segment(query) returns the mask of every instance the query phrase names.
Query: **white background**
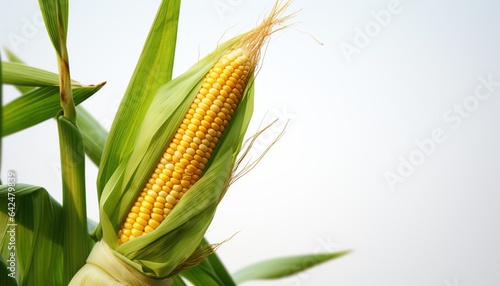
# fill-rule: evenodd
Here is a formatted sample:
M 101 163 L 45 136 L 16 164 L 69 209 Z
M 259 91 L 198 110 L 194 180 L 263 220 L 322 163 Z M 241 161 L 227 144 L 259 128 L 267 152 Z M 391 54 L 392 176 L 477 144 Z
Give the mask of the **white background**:
M 280 126 L 290 119 L 285 135 L 251 173 L 233 185 L 223 201 L 207 236 L 213 243 L 239 233 L 217 251 L 231 272 L 254 262 L 279 256 L 353 249 L 354 253 L 289 278 L 265 282 L 252 282 L 245 285 L 390 285 L 483 286 L 500 284 L 499 221 L 500 151 L 500 80 L 499 1 L 349 1 L 295 0 L 288 11 L 302 10 L 293 20 L 294 26 L 273 36 L 266 52 L 256 83 L 256 112 L 250 132 L 255 132 L 260 121 L 278 118 Z M 106 86 L 83 105 L 108 129 L 139 55 L 160 1 L 93 1 L 71 1 L 68 43 L 72 78 L 90 84 L 107 81 Z M 215 47 L 224 33 L 226 39 L 254 26 L 273 5 L 273 1 L 210 0 L 206 1 L 184 1 L 181 10 L 175 69 L 177 76 Z M 19 182 L 43 186 L 57 199 L 61 200 L 57 130 L 54 119 L 3 139 L 2 180 L 7 169 L 17 170 Z M 0 1 L 0 45 L 10 49 L 31 65 L 57 72 L 55 55 L 40 19 L 37 0 Z M 95 185 L 97 169 L 89 160 L 87 164 L 88 213 L 90 218 L 98 219 Z M 4 88 L 7 103 L 18 95 L 13 88 Z M 478 78 L 490 79 L 493 83 L 487 90 Z M 399 177 L 399 181 L 387 182 L 387 174 Z M 257 147 L 262 149 L 269 140 L 266 136 Z M 481 99 L 476 97 L 488 92 L 491 96 Z M 217 10 L 225 4 L 227 11 Z

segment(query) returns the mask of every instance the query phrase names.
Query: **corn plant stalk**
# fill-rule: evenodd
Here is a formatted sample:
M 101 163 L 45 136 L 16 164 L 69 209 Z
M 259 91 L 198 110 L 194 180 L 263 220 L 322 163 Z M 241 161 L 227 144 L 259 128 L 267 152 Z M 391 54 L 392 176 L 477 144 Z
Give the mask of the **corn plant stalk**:
M 60 96 L 61 106 L 64 112 L 64 116 L 68 118 L 74 125 L 76 121 L 76 113 L 71 90 L 71 82 L 69 66 L 69 60 L 66 42 L 67 36 L 68 10 L 68 6 L 69 4 L 67 0 L 39 0 L 40 5 L 49 36 L 53 44 L 56 51 L 59 72 L 60 90 Z
M 67 54 L 66 49 L 63 49 L 63 54 L 60 58 L 58 57 L 59 68 L 60 80 L 60 96 L 61 106 L 64 112 L 64 116 L 70 120 L 74 124 L 76 124 L 76 112 L 72 94 L 71 84 L 69 66 Z
M 64 274 L 63 279 L 64 283 L 68 283 L 77 271 L 84 265 L 89 252 L 90 239 L 87 232 L 85 184 L 85 158 L 82 137 L 78 129 L 65 117 L 60 114 L 57 118 L 60 140 L 61 168 L 63 187 L 63 233 L 64 241 L 63 246 Z
M 89 252 L 89 239 L 87 231 L 86 208 L 84 150 L 82 137 L 76 125 L 76 112 L 72 94 L 68 52 L 66 44 L 68 19 L 68 0 L 40 0 L 39 3 L 48 33 L 56 52 L 59 71 L 60 101 L 63 112 L 57 116 L 60 145 L 62 181 L 63 185 L 63 235 L 64 239 L 63 252 L 64 269 L 63 274 L 63 283 L 67 284 L 78 270 L 84 265 Z

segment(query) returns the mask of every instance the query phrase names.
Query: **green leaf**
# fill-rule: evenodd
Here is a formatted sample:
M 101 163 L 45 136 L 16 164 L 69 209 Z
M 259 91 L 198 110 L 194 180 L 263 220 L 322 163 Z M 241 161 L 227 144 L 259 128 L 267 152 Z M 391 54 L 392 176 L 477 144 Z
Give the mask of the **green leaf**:
M 198 265 L 195 267 L 181 272 L 180 274 L 188 280 L 195 285 L 214 285 L 236 286 L 236 284 L 220 260 L 216 252 L 210 255 Z M 207 240 L 204 238 L 201 245 L 205 245 L 209 244 Z
M 11 274 L 11 273 L 7 267 L 7 265 L 2 256 L 0 256 L 0 285 L 11 286 L 17 286 L 17 283 L 15 279 L 15 275 Z
M 46 28 L 52 43 L 57 52 L 61 57 L 63 52 L 62 49 L 66 46 L 66 42 L 68 22 L 68 0 L 39 0 L 39 3 L 44 20 Z
M 18 285 L 62 285 L 62 245 L 63 239 L 61 230 L 62 226 L 62 209 L 58 202 L 53 199 L 44 188 L 22 184 L 16 184 L 16 172 L 8 171 L 6 185 L 0 185 L 0 248 L 2 259 L 10 265 L 9 259 L 11 252 L 15 252 L 16 258 L 15 263 L 16 267 L 15 272 Z M 15 250 L 12 246 L 13 239 L 15 243 Z M 9 209 L 14 204 L 15 210 Z
M 29 86 L 33 87 L 48 86 L 59 86 L 59 78 L 57 74 L 47 71 L 26 65 L 27 64 L 16 62 L 3 62 L 4 73 L 3 74 L 3 82 L 6 84 L 10 84 L 18 86 Z M 76 81 L 74 83 L 79 85 Z
M 231 286 L 236 284 L 233 280 L 233 279 L 227 270 L 224 266 L 222 262 L 219 258 L 217 254 L 217 252 L 215 252 L 205 259 L 211 266 L 214 272 L 219 278 L 222 281 L 223 285 Z M 208 241 L 204 238 L 202 244 L 208 244 Z
M 22 60 L 9 50 L 6 50 L 9 60 L 19 65 L 8 63 L 6 64 L 11 65 L 11 71 L 8 73 L 10 77 L 10 84 L 13 84 L 22 93 L 26 93 L 34 89 L 32 86 L 50 86 L 59 84 L 57 74 L 24 65 Z M 105 142 L 108 136 L 107 131 L 81 106 L 77 106 L 76 109 L 78 114 L 77 119 L 77 124 L 83 136 L 85 149 L 85 152 L 94 163 L 99 166 L 100 159 L 102 154 Z M 74 86 L 82 86 L 76 81 L 72 81 Z M 23 86 L 19 84 L 30 85 L 28 86 Z
M 343 256 L 351 252 L 349 251 L 343 251 L 341 252 L 318 254 L 303 255 L 278 258 L 263 261 L 246 267 L 233 274 L 234 279 L 237 283 L 241 283 L 252 280 L 267 279 L 275 279 L 284 277 L 295 274 L 324 262 Z
M 213 272 L 219 279 L 222 283 L 222 285 L 232 286 L 236 286 L 235 282 L 225 267 L 222 263 L 218 256 L 216 252 L 211 255 L 205 259 L 211 266 L 213 270 Z M 195 268 L 192 269 L 196 269 L 196 266 Z
M 85 177 L 85 162 L 83 140 L 79 130 L 64 116 L 57 116 L 60 142 L 61 165 L 63 188 L 63 206 L 64 266 L 64 277 L 63 281 L 65 286 L 71 279 L 86 262 L 86 258 L 90 252 L 90 242 L 87 234 L 88 228 L 86 214 Z
M 85 149 L 85 152 L 92 162 L 99 166 L 105 143 L 107 139 L 108 135 L 107 131 L 102 127 L 96 119 L 81 106 L 77 106 L 76 110 L 78 114 L 77 119 L 77 124 L 80 131 L 83 137 L 83 141 Z
M 17 63 L 23 63 L 21 59 L 11 51 L 9 49 L 5 49 L 7 56 L 7 57 L 9 60 L 9 61 Z M 21 93 L 22 94 L 26 93 L 32 90 L 34 88 L 30 86 L 28 86 L 16 85 L 16 89 L 18 89 Z M 4 76 L 2 75 L 1 77 L 0 75 L 0 79 Z M 14 81 L 16 80 L 15 78 Z
M 23 61 L 16 55 L 11 51 L 9 49 L 5 49 L 5 51 L 10 62 L 19 63 L 23 63 Z M 33 89 L 33 87 L 27 86 L 17 85 L 16 88 L 23 94 Z M 56 77 L 58 76 L 56 75 L 55 75 Z M 21 74 L 20 76 L 22 76 Z M 16 80 L 15 78 L 14 80 Z
M 232 280 L 228 281 L 224 281 L 220 278 L 218 273 L 211 264 L 208 258 L 199 263 L 196 267 L 185 270 L 180 273 L 181 276 L 188 280 L 194 285 L 205 285 L 209 286 L 214 285 L 214 286 L 221 285 L 229 286 L 232 285 L 236 285 Z M 209 257 L 213 255 L 212 253 Z
M 186 286 L 186 285 L 182 279 L 179 275 L 177 275 L 173 277 L 173 281 L 171 286 Z
M 210 265 L 205 261 L 201 262 L 196 268 L 192 268 L 184 271 L 181 274 L 182 276 L 194 285 L 216 286 L 221 285 L 226 285 L 221 282 L 218 278 L 213 271 L 213 269 L 207 268 Z
M 3 116 L 2 120 L 3 124 L 2 136 L 6 136 L 13 133 L 27 128 L 51 118 L 53 118 L 61 108 L 59 102 L 59 87 L 55 86 L 56 87 L 43 87 L 35 89 L 3 106 Z M 73 91 L 75 103 L 79 104 L 98 91 L 105 83 L 94 86 L 89 86 L 75 87 Z
M 3 78 L 3 83 L 8 84 L 15 85 L 23 94 L 33 89 L 29 87 L 54 86 L 59 86 L 59 75 L 55 73 L 34 67 L 26 65 L 19 57 L 9 50 L 6 50 L 7 55 L 10 62 L 3 62 L 3 67 L 4 71 Z M 73 86 L 82 86 L 82 84 L 74 80 L 71 81 Z
M 151 28 L 140 57 L 116 115 L 104 151 L 97 182 L 99 198 L 106 183 L 123 159 L 127 157 L 133 149 L 134 141 L 138 134 L 144 117 L 158 88 L 171 80 L 174 60 L 180 5 L 181 0 L 163 0 Z

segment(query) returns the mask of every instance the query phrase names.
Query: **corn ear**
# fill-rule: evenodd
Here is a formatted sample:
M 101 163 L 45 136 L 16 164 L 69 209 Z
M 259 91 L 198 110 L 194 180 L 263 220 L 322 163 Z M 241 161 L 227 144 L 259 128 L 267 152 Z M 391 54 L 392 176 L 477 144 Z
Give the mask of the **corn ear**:
M 119 243 L 124 243 L 132 239 L 149 233 L 155 230 L 170 213 L 183 196 L 201 176 L 211 156 L 236 109 L 247 82 L 247 78 L 256 64 L 255 60 L 251 60 L 243 49 L 238 48 L 231 50 L 220 59 L 216 63 L 204 77 L 202 85 L 189 109 L 154 170 L 147 181 L 139 196 L 130 210 L 118 234 Z

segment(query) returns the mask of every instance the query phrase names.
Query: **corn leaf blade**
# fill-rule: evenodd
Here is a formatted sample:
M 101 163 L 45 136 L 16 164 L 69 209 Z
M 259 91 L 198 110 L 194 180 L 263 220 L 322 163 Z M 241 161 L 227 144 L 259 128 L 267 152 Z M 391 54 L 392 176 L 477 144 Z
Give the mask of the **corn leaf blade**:
M 97 166 L 99 166 L 105 143 L 107 139 L 108 135 L 107 131 L 103 128 L 95 118 L 85 109 L 81 106 L 77 106 L 76 109 L 78 114 L 77 119 L 77 125 L 83 137 L 83 140 L 85 152 L 92 162 Z
M 55 86 L 53 87 L 42 87 L 31 91 L 3 106 L 2 122 L 4 124 L 2 132 L 2 136 L 6 136 L 16 132 L 27 128 L 54 117 L 61 108 L 59 101 L 59 87 Z M 73 93 L 76 104 L 79 104 L 101 89 L 104 83 L 94 86 L 87 86 L 77 87 L 73 89 Z
M 185 282 L 182 279 L 179 275 L 175 275 L 177 276 L 173 277 L 172 285 L 170 286 L 186 286 Z
M 20 62 L 3 62 L 4 73 L 2 78 L 4 83 L 18 86 L 27 87 L 55 86 L 59 86 L 59 78 L 57 74 L 30 66 Z M 74 82 L 75 84 L 79 83 Z
M 16 277 L 18 285 L 62 285 L 62 245 L 63 239 L 61 230 L 62 224 L 62 206 L 51 197 L 44 188 L 23 184 L 13 184 L 9 180 L 8 184 L 0 186 L 0 235 L 1 255 L 4 261 L 8 262 L 12 248 L 9 248 L 10 236 L 9 230 L 13 230 L 15 237 L 16 269 Z M 14 226 L 8 225 L 13 223 L 11 217 L 8 203 L 14 203 L 15 207 Z M 9 187 L 13 187 L 15 191 L 9 192 Z M 16 178 L 11 176 L 9 171 L 8 178 Z M 13 193 L 15 197 L 8 194 Z
M 22 60 L 9 50 L 7 50 L 7 55 L 10 61 L 19 65 L 12 65 L 11 72 L 8 73 L 10 77 L 9 84 L 13 84 L 22 94 L 27 93 L 35 88 L 32 86 L 49 86 L 58 85 L 58 75 L 54 73 L 32 67 L 26 66 Z M 107 132 L 89 112 L 81 106 L 77 106 L 76 109 L 79 116 L 77 118 L 77 123 L 84 139 L 85 151 L 91 160 L 98 166 L 100 161 L 106 139 L 108 135 Z M 72 81 L 74 86 L 82 86 L 76 81 Z
M 146 41 L 140 57 L 116 115 L 107 140 L 103 155 L 102 165 L 100 166 L 97 185 L 99 198 L 106 183 L 123 159 L 127 157 L 133 148 L 133 140 L 129 138 L 135 138 L 140 130 L 140 126 L 154 95 L 160 86 L 171 80 L 175 51 L 180 5 L 181 0 L 163 0 L 160 6 Z
M 8 58 L 10 62 L 19 63 L 24 64 L 22 60 L 16 55 L 11 51 L 8 49 L 6 49 L 7 58 Z M 16 88 L 22 94 L 26 93 L 32 90 L 35 87 L 29 86 L 19 85 L 13 84 Z M 19 80 L 17 79 L 23 75 L 19 75 L 18 77 L 12 77 L 15 78 L 10 80 L 13 81 Z M 3 78 L 3 74 L 2 76 L 0 78 Z
M 63 52 L 63 48 L 66 44 L 66 40 L 68 23 L 68 0 L 39 0 L 39 4 L 45 24 L 48 33 L 52 43 L 57 53 L 61 56 Z
M 215 285 L 213 286 L 221 285 L 225 285 L 229 286 L 232 285 L 236 285 L 232 280 L 228 281 L 221 278 L 219 274 L 214 268 L 208 259 L 208 257 L 195 267 L 181 272 L 180 275 L 195 285 Z M 210 257 L 216 253 L 209 256 Z
M 212 271 L 205 268 L 207 266 L 205 261 L 201 262 L 196 268 L 194 268 L 184 271 L 181 275 L 190 282 L 194 285 L 203 285 L 210 286 L 227 285 L 222 283 L 218 277 L 214 275 Z
M 203 281 L 207 281 L 208 279 L 212 279 L 214 283 L 217 282 L 220 284 L 213 284 L 216 285 L 237 286 L 236 285 L 231 276 L 219 258 L 216 251 L 214 253 L 209 256 L 201 263 L 195 267 L 191 269 L 181 272 L 181 276 L 186 277 L 188 280 L 196 285 L 199 284 L 203 284 Z M 203 238 L 202 245 L 205 245 L 209 244 L 207 240 Z
M 4 260 L 2 256 L 0 256 L 0 285 L 11 286 L 17 286 L 17 282 L 16 282 L 15 278 L 14 278 L 8 275 L 11 273 L 7 268 L 7 265 Z
M 23 63 L 23 62 L 18 56 L 8 49 L 5 49 L 6 54 L 8 59 L 10 62 L 19 63 Z M 18 85 L 16 87 L 21 93 L 22 94 L 26 93 L 32 89 L 34 88 L 30 86 L 26 86 Z
M 216 252 L 206 258 L 207 263 L 208 263 L 212 266 L 213 272 L 219 279 L 223 284 L 224 285 L 233 286 L 237 285 L 236 284 L 231 276 L 227 270 L 224 266 L 222 262 L 219 258 Z M 196 269 L 196 266 L 195 268 L 192 269 Z
M 281 278 L 295 274 L 299 272 L 310 268 L 319 264 L 348 254 L 351 251 L 341 251 L 341 252 L 318 254 L 302 255 L 278 258 L 271 259 L 253 264 L 242 269 L 233 274 L 234 279 L 237 283 L 241 283 L 252 280 L 275 279 Z

